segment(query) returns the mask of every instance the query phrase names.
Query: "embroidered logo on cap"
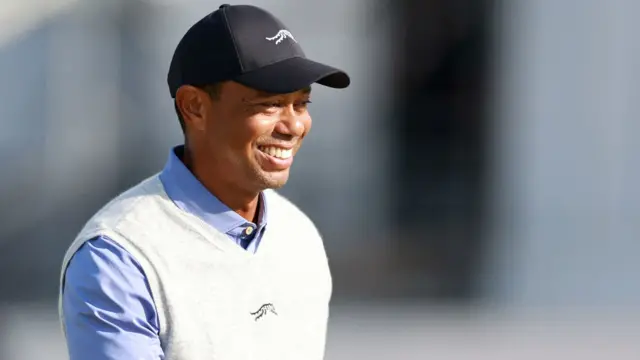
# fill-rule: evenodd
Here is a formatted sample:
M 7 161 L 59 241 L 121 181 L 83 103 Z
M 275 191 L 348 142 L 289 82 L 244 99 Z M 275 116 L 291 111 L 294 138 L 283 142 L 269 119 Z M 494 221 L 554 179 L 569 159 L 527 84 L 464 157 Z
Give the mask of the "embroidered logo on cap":
M 276 36 L 264 38 L 269 41 L 273 41 L 275 40 L 276 45 L 283 41 L 284 39 L 289 38 L 295 42 L 297 43 L 297 42 L 291 33 L 287 30 L 283 30 L 277 31 L 279 32 L 275 35 Z

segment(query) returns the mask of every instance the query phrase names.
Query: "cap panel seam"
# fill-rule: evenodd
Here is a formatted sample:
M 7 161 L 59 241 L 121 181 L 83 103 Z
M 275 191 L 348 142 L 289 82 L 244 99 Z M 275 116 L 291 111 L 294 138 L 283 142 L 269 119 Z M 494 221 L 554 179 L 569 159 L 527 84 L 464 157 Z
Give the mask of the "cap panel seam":
M 241 59 L 236 42 L 236 40 L 233 32 L 229 23 L 228 18 L 226 12 L 226 8 L 222 8 L 221 10 L 225 20 L 225 25 L 229 33 L 235 52 L 238 63 L 239 63 L 241 72 L 244 73 L 244 65 Z

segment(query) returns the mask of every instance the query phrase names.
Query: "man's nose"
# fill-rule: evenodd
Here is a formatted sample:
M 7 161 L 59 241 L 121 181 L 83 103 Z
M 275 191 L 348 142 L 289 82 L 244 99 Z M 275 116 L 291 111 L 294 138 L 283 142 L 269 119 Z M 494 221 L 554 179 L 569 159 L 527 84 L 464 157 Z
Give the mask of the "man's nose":
M 280 120 L 276 125 L 275 129 L 278 133 L 299 137 L 303 135 L 305 131 L 304 118 L 309 115 L 304 113 L 304 115 L 297 113 L 292 109 L 286 109 L 282 114 Z

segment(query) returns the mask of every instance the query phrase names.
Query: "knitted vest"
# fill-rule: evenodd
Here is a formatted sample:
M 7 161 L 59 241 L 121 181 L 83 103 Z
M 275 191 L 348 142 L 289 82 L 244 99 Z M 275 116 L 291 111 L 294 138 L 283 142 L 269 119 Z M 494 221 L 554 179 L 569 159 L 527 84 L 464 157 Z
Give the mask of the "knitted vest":
M 259 250 L 254 255 L 241 248 L 226 236 L 196 217 L 179 209 L 168 197 L 159 178 L 156 174 L 117 197 L 100 210 L 85 226 L 70 246 L 63 260 L 60 292 L 62 296 L 65 271 L 71 258 L 84 242 L 98 235 L 105 235 L 126 249 L 141 265 L 149 283 L 159 319 L 161 344 L 167 360 L 318 360 L 323 359 L 332 281 L 322 240 L 314 225 L 307 216 L 287 200 L 272 190 L 264 192 L 269 208 L 269 219 Z M 63 311 L 60 305 L 59 310 L 62 319 Z

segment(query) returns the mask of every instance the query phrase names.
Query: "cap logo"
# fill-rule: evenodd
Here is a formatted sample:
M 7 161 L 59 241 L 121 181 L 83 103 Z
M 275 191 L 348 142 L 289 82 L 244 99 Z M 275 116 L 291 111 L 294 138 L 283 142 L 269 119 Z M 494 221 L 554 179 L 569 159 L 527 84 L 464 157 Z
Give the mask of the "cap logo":
M 283 41 L 284 39 L 289 38 L 295 42 L 297 43 L 297 42 L 291 33 L 287 30 L 282 29 L 284 30 L 279 30 L 277 34 L 275 36 L 271 37 L 267 37 L 266 40 L 270 41 L 274 41 L 275 40 L 276 45 Z

